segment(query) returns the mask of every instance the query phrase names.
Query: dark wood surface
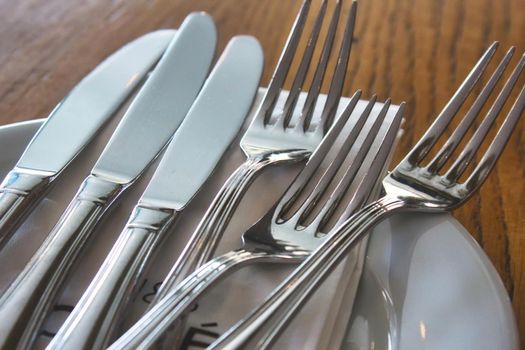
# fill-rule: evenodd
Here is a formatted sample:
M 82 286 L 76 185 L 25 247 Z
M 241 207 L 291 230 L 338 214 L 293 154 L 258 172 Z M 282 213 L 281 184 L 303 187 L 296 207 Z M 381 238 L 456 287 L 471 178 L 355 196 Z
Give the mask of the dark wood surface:
M 295 0 L 118 0 L 108 1 L 26 0 L 16 1 L 0 0 L 0 125 L 46 115 L 71 88 L 102 59 L 128 41 L 146 32 L 161 28 L 176 28 L 190 11 L 207 11 L 214 17 L 219 29 L 219 49 L 223 48 L 231 36 L 238 34 L 252 34 L 260 40 L 265 52 L 266 61 L 262 85 L 267 84 L 300 2 Z M 366 97 L 376 92 L 381 100 L 392 96 L 394 103 L 408 102 L 406 133 L 397 152 L 399 159 L 420 136 L 447 101 L 485 48 L 494 40 L 500 41 L 501 47 L 498 57 L 511 45 L 517 46 L 517 57 L 525 51 L 525 0 L 470 0 L 466 1 L 402 0 L 362 0 L 359 5 L 358 21 L 345 94 L 349 95 L 356 89 L 362 89 Z M 482 246 L 498 270 L 511 297 L 521 335 L 525 337 L 525 123 L 521 120 L 498 166 L 481 190 L 468 204 L 453 213 Z M 318 7 L 320 1 L 314 1 L 313 10 Z

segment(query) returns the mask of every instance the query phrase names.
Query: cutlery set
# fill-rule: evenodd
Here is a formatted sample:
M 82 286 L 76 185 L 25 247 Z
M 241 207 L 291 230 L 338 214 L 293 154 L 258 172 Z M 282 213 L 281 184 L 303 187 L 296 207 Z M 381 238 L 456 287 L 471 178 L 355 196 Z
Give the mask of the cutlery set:
M 240 128 L 257 89 L 262 68 L 262 52 L 258 43 L 251 37 L 237 37 L 232 39 L 208 78 L 183 122 L 171 141 L 154 175 L 135 208 L 123 232 L 118 239 L 103 265 L 64 326 L 65 331 L 70 323 L 75 325 L 63 340 L 61 332 L 56 335 L 50 347 L 99 348 L 106 342 L 112 325 L 117 324 L 119 312 L 132 290 L 151 255 L 175 221 L 177 214 L 182 210 L 203 184 Z M 230 79 L 238 82 L 225 93 L 224 87 Z
M 133 92 L 162 54 L 176 31 L 165 30 L 146 35 L 125 46 L 102 63 L 79 83 L 61 103 L 56 107 L 48 118 L 45 125 L 27 148 L 15 167 L 6 177 L 2 184 L 0 222 L 0 246 L 4 246 L 11 235 L 28 213 L 32 207 L 38 203 L 52 183 L 75 157 L 118 108 Z
M 124 191 L 126 191 L 165 146 L 184 118 L 205 79 L 208 67 L 212 60 L 216 35 L 213 23 L 209 17 L 204 15 L 191 15 L 181 27 L 159 62 L 158 66 L 148 79 L 123 118 L 89 175 L 83 182 L 74 198 L 45 241 L 20 274 L 0 298 L 0 317 L 9 321 L 2 323 L 1 343 L 6 346 L 28 346 L 39 328 L 65 278 L 94 230 L 96 224 Z
M 209 346 L 213 349 L 272 348 L 314 292 L 370 230 L 386 217 L 404 212 L 447 212 L 463 204 L 482 185 L 500 156 L 525 107 L 525 87 L 514 93 L 525 64 L 523 55 L 503 85 L 500 81 L 515 52 L 510 49 L 478 92 L 476 87 L 497 49 L 497 42 L 490 46 L 424 135 L 392 171 L 387 171 L 405 111 L 405 104 L 393 105 L 389 98 L 382 104 L 375 95 L 368 101 L 361 101 L 359 90 L 349 100 L 342 97 L 358 7 L 354 0 L 347 14 L 343 12 L 342 1 L 337 1 L 331 15 L 322 47 L 318 43 L 327 10 L 327 0 L 322 2 L 301 56 L 297 52 L 312 1 L 304 1 L 261 102 L 255 103 L 253 117 L 237 144 L 236 138 L 252 108 L 263 66 L 263 51 L 255 38 L 241 35 L 231 39 L 211 70 L 217 35 L 213 20 L 205 13 L 193 13 L 186 18 L 179 29 L 157 31 L 136 39 L 109 57 L 79 83 L 52 112 L 0 186 L 0 250 L 7 242 L 65 169 L 127 100 L 132 101 L 92 170 L 50 233 L 31 259 L 0 297 L 0 349 L 30 349 L 60 292 L 91 240 L 96 239 L 98 223 L 104 218 L 158 157 L 160 161 L 128 220 L 92 281 L 47 349 L 145 349 L 159 347 L 179 348 L 189 311 L 209 289 L 243 266 L 276 263 L 293 265 L 293 271 L 254 309 Z M 133 326 L 118 337 L 118 330 L 149 266 L 168 236 L 177 234 L 177 219 L 208 180 L 231 147 L 240 147 L 246 158 L 221 187 L 161 285 L 147 311 Z M 291 165 L 301 168 L 283 195 L 242 235 L 239 247 L 216 257 L 217 248 L 249 187 L 269 167 Z M 496 120 L 504 110 L 506 117 L 488 147 L 482 147 Z M 456 114 L 465 114 L 456 127 L 449 127 Z M 330 81 L 327 95 L 320 94 L 325 79 Z M 343 33 L 338 49 L 334 43 L 337 32 Z M 474 101 L 466 112 L 461 111 L 466 100 Z M 283 90 L 287 79 L 292 81 L 290 91 Z M 333 72 L 328 72 L 330 59 L 336 62 Z M 475 128 L 467 143 L 463 142 L 474 124 Z M 289 74 L 294 61 L 299 61 L 293 75 Z M 486 115 L 479 123 L 474 122 L 481 113 Z

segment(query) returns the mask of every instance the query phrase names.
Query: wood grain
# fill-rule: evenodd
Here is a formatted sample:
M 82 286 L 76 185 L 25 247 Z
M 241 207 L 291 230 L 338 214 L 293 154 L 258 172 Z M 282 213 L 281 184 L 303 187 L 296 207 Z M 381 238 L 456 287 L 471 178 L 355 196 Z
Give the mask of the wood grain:
M 97 0 L 83 1 L 49 0 L 45 1 L 29 0 L 14 1 L 0 0 L 0 125 L 46 115 L 71 88 L 103 58 L 131 39 L 154 29 L 177 27 L 190 11 L 208 11 L 215 19 L 219 29 L 219 49 L 223 47 L 231 36 L 238 34 L 253 34 L 261 41 L 266 57 L 263 85 L 267 84 L 300 2 L 290 0 L 148 0 Z M 498 57 L 511 45 L 517 46 L 517 57 L 525 51 L 525 0 L 442 0 L 364 0 L 360 2 L 355 39 L 345 91 L 347 96 L 359 87 L 367 97 L 376 92 L 381 99 L 391 96 L 394 102 L 408 101 L 407 132 L 399 148 L 398 158 L 417 140 L 449 98 L 485 48 L 494 40 L 500 41 L 501 47 Z M 525 123 L 521 120 L 498 166 L 478 195 L 454 214 L 484 248 L 500 274 L 512 300 L 521 336 L 525 335 Z M 314 8 L 320 5 L 314 1 Z

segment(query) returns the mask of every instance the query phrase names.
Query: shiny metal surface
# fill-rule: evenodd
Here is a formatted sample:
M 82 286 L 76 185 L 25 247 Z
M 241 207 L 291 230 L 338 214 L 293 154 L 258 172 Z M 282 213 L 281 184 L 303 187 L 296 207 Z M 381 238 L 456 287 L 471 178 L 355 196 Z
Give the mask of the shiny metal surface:
M 118 194 L 123 190 L 123 186 L 92 175 L 90 175 L 82 184 L 79 190 L 50 234 L 22 271 L 10 285 L 0 298 L 0 316 L 5 321 L 0 324 L 0 345 L 1 349 L 29 348 L 38 332 L 39 328 L 54 300 L 56 294 L 68 273 L 74 264 L 80 248 L 84 245 L 89 234 L 93 229 L 98 219 L 113 202 Z
M 56 173 L 63 169 L 87 143 L 106 120 L 123 102 L 143 79 L 145 75 L 158 60 L 175 34 L 175 30 L 162 30 L 145 35 L 126 45 L 105 60 L 78 83 L 64 99 L 51 113 L 45 123 L 39 130 L 26 149 L 17 164 L 17 168 L 36 170 Z
M 184 122 L 176 133 L 151 181 L 140 200 L 141 205 L 172 208 L 178 211 L 183 209 L 208 177 L 239 130 L 250 108 L 257 89 L 262 71 L 263 57 L 262 49 L 256 38 L 245 36 L 240 36 L 232 39 L 225 49 L 217 64 L 189 112 Z
M 306 159 L 317 146 L 333 121 L 341 95 L 350 52 L 357 8 L 357 4 L 353 2 L 346 21 L 343 38 L 337 58 L 337 63 L 320 119 L 312 123 L 312 118 L 329 58 L 333 50 L 333 41 L 338 28 L 341 9 L 340 1 L 335 7 L 318 62 L 311 62 L 326 11 L 326 1 L 323 1 L 320 11 L 316 17 L 315 24 L 302 57 L 289 94 L 282 110 L 276 109 L 276 104 L 295 54 L 309 10 L 310 0 L 305 0 L 296 19 L 265 95 L 251 124 L 239 144 L 248 159 L 229 178 L 219 192 L 182 253 L 161 286 L 152 304 L 164 296 L 188 275 L 211 258 L 224 231 L 247 189 L 264 168 L 273 165 L 296 162 Z M 296 118 L 292 118 L 301 90 L 305 89 L 304 83 L 308 70 L 315 66 L 315 72 L 304 104 L 299 108 L 300 113 Z
M 118 325 L 125 307 L 141 275 L 154 252 L 174 223 L 178 213 L 182 210 L 208 177 L 236 135 L 250 109 L 251 104 L 257 90 L 263 63 L 263 52 L 258 42 L 254 37 L 240 36 L 232 39 L 225 49 L 173 139 L 170 143 L 158 167 L 122 233 L 95 277 L 69 317 L 49 345 L 47 349 L 104 349 L 114 328 Z
M 15 167 L 4 179 L 0 187 L 0 248 L 4 245 L 14 231 L 30 211 L 39 201 L 51 183 L 69 163 L 84 147 L 101 127 L 114 113 L 144 79 L 147 73 L 157 61 L 175 34 L 174 30 L 161 30 L 143 36 L 126 45 L 105 60 L 77 84 L 73 89 L 52 112 L 29 144 Z
M 143 87 L 123 118 L 105 150 L 89 176 L 81 185 L 76 195 L 45 241 L 20 274 L 7 289 L 0 299 L 0 318 L 6 321 L 0 325 L 0 348 L 5 349 L 30 347 L 48 310 L 51 306 L 66 277 L 71 270 L 91 235 L 96 224 L 118 197 L 143 171 L 162 149 L 172 136 L 166 130 L 174 131 L 180 123 L 198 92 L 205 77 L 214 52 L 216 35 L 214 24 L 210 17 L 202 13 L 190 15 L 183 23 L 150 77 Z M 173 93 L 182 89 L 186 90 L 183 95 L 187 100 L 178 99 Z M 152 95 L 159 92 L 157 83 L 172 93 Z M 143 151 L 135 158 L 126 152 Z M 175 72 L 190 72 L 190 75 L 178 74 L 170 74 L 171 69 Z M 173 106 L 172 100 L 180 102 L 177 106 Z M 175 110 L 165 109 L 165 104 L 169 106 Z M 119 160 L 113 159 L 118 155 L 123 157 Z M 198 54 L 202 56 L 198 60 L 194 56 Z M 129 146 L 128 150 L 118 149 Z M 111 159 L 115 161 L 111 164 L 107 162 Z M 173 118 L 166 118 L 168 113 Z M 137 162 L 131 165 L 133 159 Z
M 338 223 L 325 239 L 303 263 L 269 298 L 263 305 L 215 343 L 213 347 L 224 349 L 253 348 L 269 348 L 293 315 L 348 250 L 353 247 L 366 232 L 381 220 L 395 213 L 404 211 L 427 212 L 441 212 L 453 209 L 466 201 L 484 181 L 496 162 L 525 108 L 525 86 L 521 91 L 499 130 L 479 162 L 464 182 L 447 180 L 447 174 L 431 173 L 421 163 L 458 111 L 487 65 L 496 48 L 494 44 L 480 60 L 433 124 L 401 163 L 382 180 L 386 194 L 352 215 L 369 195 L 369 191 L 361 190 L 376 180 L 376 176 L 365 176 Z M 245 244 L 241 249 L 226 254 L 207 263 L 181 283 L 178 289 L 169 293 L 131 329 L 113 345 L 111 349 L 146 347 L 153 343 L 202 292 L 235 267 L 257 261 L 295 261 L 308 254 L 301 241 L 297 244 L 274 227 L 291 221 L 294 228 L 302 227 L 300 219 L 305 215 L 309 215 L 310 203 L 315 203 L 318 196 L 317 187 L 290 220 L 280 218 L 281 211 L 287 211 L 289 201 L 294 202 L 296 194 L 304 184 L 300 179 L 301 173 L 289 192 L 284 196 L 275 210 L 254 226 L 243 236 Z M 508 98 L 525 64 L 525 56 L 522 57 L 480 125 L 490 125 L 501 111 L 501 107 Z M 333 197 L 337 198 L 339 192 L 337 187 L 334 194 L 313 221 L 302 230 L 303 235 L 315 236 L 326 214 L 334 211 Z M 478 150 L 478 141 L 486 136 L 489 126 L 478 128 L 461 153 L 474 153 Z M 368 172 L 377 174 L 382 154 L 381 149 L 374 163 Z M 480 94 L 480 98 L 486 102 L 488 95 Z M 461 155 L 457 159 L 463 161 L 468 158 Z M 442 147 L 437 154 L 445 154 Z M 304 178 L 309 179 L 307 171 Z M 457 160 L 450 169 L 454 169 Z
M 320 212 L 319 218 L 307 227 L 298 219 L 301 213 L 311 208 L 311 199 L 317 200 L 332 182 L 335 174 L 341 169 L 343 162 L 351 164 L 346 174 L 340 181 L 326 206 L 336 207 L 343 196 L 364 159 L 371 156 L 371 147 L 390 107 L 390 102 L 376 108 L 376 113 L 371 113 L 376 103 L 374 97 L 357 116 L 355 123 L 347 134 L 341 135 L 342 139 L 339 144 L 333 145 L 355 108 L 360 96 L 359 91 L 353 97 L 341 115 L 310 158 L 305 167 L 275 207 L 263 218 L 243 235 L 243 247 L 216 258 L 205 264 L 159 301 L 142 319 L 110 348 L 115 349 L 148 348 L 185 309 L 218 280 L 246 264 L 265 261 L 272 262 L 299 262 L 325 240 L 318 235 L 324 219 L 332 217 L 333 212 L 329 210 Z M 285 220 L 289 213 L 287 209 L 300 195 L 308 185 L 315 185 L 314 193 L 303 204 L 297 215 Z M 385 146 L 380 154 L 387 156 L 398 129 L 403 108 L 402 106 L 387 129 Z M 382 166 L 373 168 L 379 175 L 385 163 L 379 158 L 376 163 Z M 367 128 L 363 128 L 365 121 L 370 118 L 374 121 Z M 316 174 L 323 174 L 318 183 Z M 347 160 L 350 149 L 355 150 Z M 320 167 L 328 162 L 328 168 Z M 358 139 L 359 134 L 367 134 Z
M 399 212 L 425 212 L 436 213 L 453 209 L 462 204 L 474 193 L 487 177 L 504 148 L 525 107 L 525 87 L 523 87 L 498 132 L 478 163 L 463 183 L 449 178 L 449 174 L 455 171 L 456 165 L 468 158 L 465 154 L 473 155 L 479 150 L 480 140 L 484 139 L 490 126 L 507 100 L 525 65 L 525 56 L 522 57 L 474 134 L 447 172 L 440 174 L 441 166 L 435 167 L 433 171 L 428 171 L 439 158 L 451 154 L 450 148 L 455 148 L 464 136 L 467 129 L 465 123 L 471 124 L 473 118 L 472 114 L 478 115 L 481 107 L 487 100 L 502 72 L 513 52 L 512 48 L 479 94 L 472 106 L 445 144 L 427 165 L 420 164 L 456 114 L 484 70 L 496 48 L 494 44 L 486 52 L 433 124 L 409 153 L 383 181 L 383 186 L 386 192 L 383 197 L 369 204 L 339 224 L 328 237 L 271 295 L 260 307 L 211 345 L 212 349 L 235 349 L 248 346 L 260 349 L 268 349 L 285 328 L 289 320 L 340 260 L 371 228 L 385 218 Z M 366 193 L 358 190 L 352 204 L 360 197 L 365 199 Z M 352 205 L 344 211 L 351 213 L 358 209 Z M 361 186 L 374 179 L 365 177 Z
M 138 176 L 166 144 L 181 123 L 197 94 L 208 72 L 204 67 L 208 67 L 213 56 L 216 39 L 215 27 L 211 18 L 203 13 L 190 14 L 178 32 L 176 40 L 172 41 L 166 51 L 174 55 L 167 54 L 162 57 L 158 65 L 135 99 L 124 117 L 126 122 L 120 124 L 93 169 L 93 174 L 111 179 L 116 182 L 123 183 L 128 183 Z

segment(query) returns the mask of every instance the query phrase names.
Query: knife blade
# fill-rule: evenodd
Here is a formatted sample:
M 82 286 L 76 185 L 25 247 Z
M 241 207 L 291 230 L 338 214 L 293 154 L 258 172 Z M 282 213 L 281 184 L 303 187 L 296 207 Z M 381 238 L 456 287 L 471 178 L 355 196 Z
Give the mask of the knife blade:
M 225 49 L 181 126 L 170 143 L 158 167 L 128 222 L 103 264 L 71 314 L 50 343 L 47 349 L 102 349 L 106 347 L 115 326 L 119 324 L 123 309 L 138 284 L 141 275 L 160 243 L 173 226 L 177 215 L 200 189 L 238 132 L 250 108 L 258 86 L 263 64 L 262 48 L 254 37 L 240 36 L 232 39 Z
M 86 145 L 136 88 L 160 57 L 175 34 L 175 30 L 161 30 L 143 36 L 129 43 L 107 58 L 77 84 L 67 96 L 55 108 L 35 135 L 14 167 L 7 175 L 0 186 L 0 249 L 4 246 L 19 225 L 31 210 L 42 199 L 45 192 L 50 189 L 52 183 Z
M 84 180 L 75 196 L 42 245 L 0 299 L 0 345 L 1 349 L 30 348 L 44 319 L 64 281 L 92 233 L 95 225 L 114 202 L 141 174 L 165 146 L 187 113 L 205 78 L 215 50 L 216 32 L 212 18 L 204 13 L 194 13 L 186 18 L 152 73 L 130 106 L 88 177 Z

